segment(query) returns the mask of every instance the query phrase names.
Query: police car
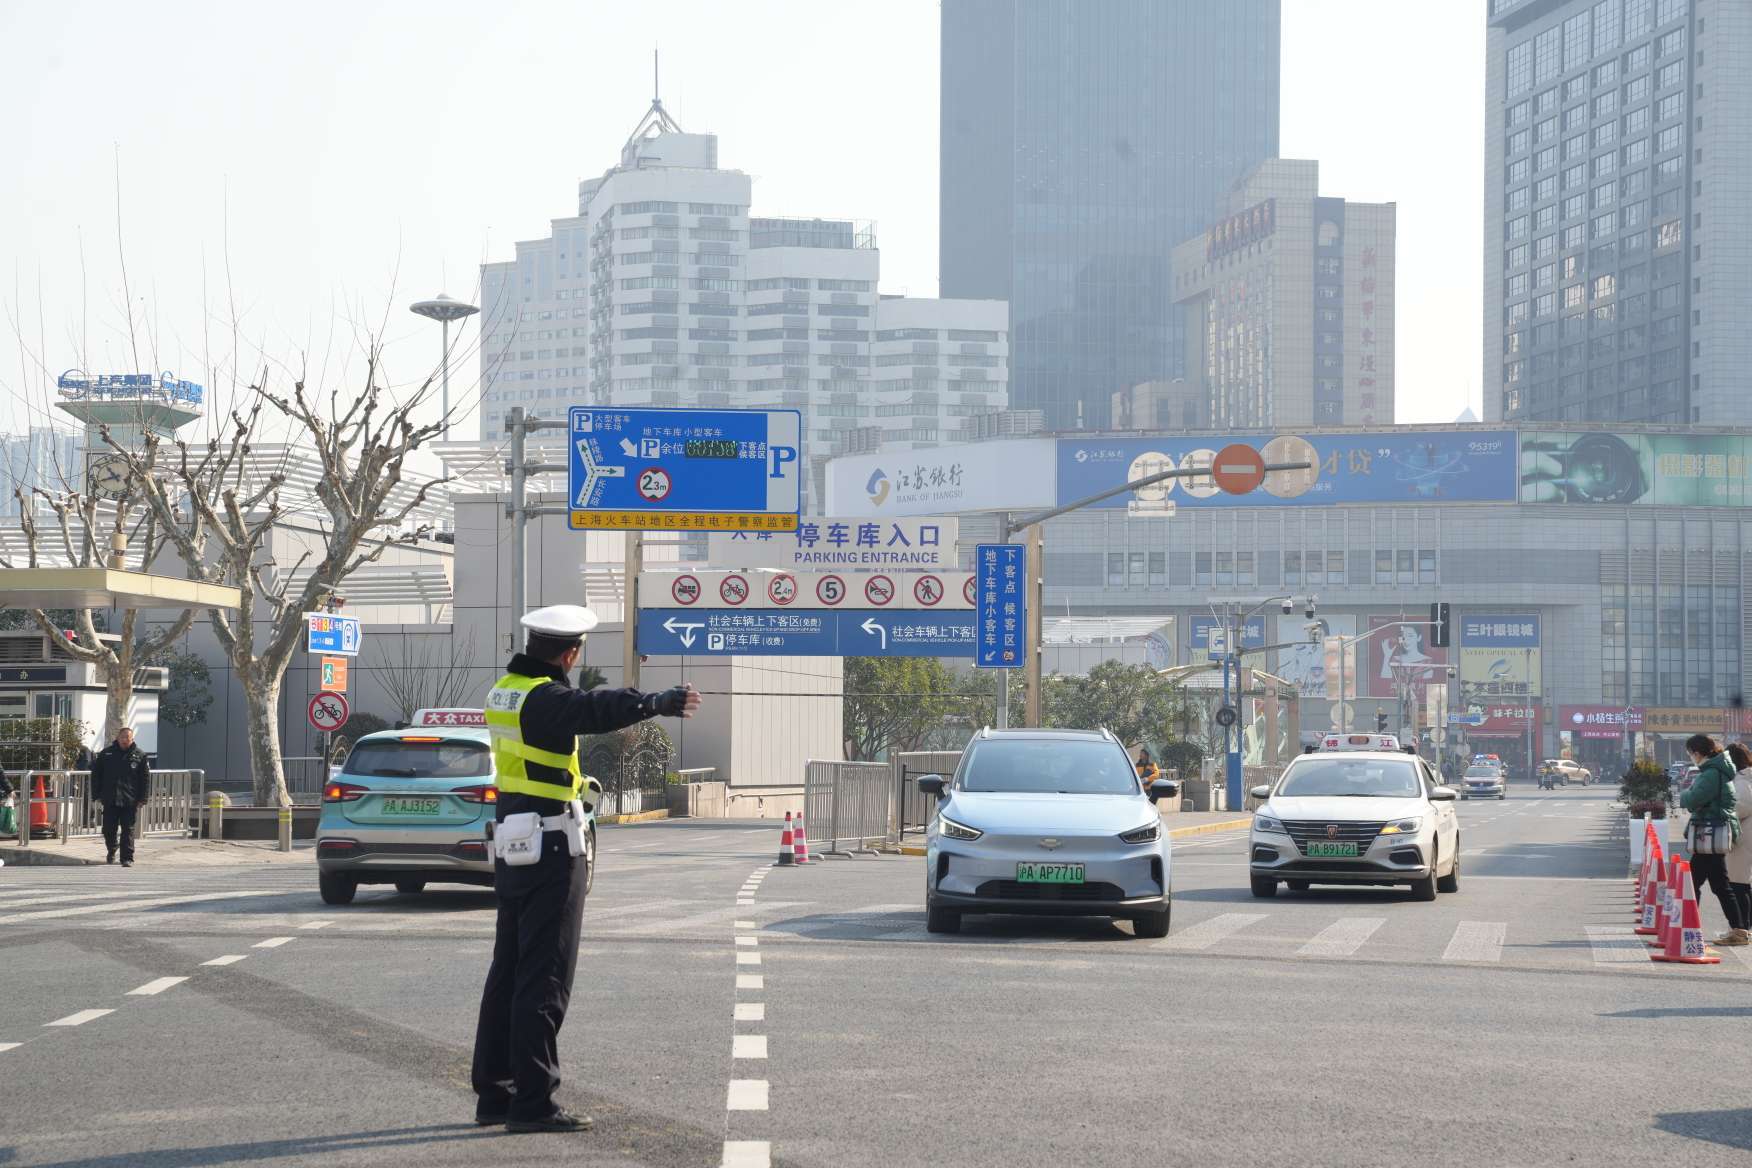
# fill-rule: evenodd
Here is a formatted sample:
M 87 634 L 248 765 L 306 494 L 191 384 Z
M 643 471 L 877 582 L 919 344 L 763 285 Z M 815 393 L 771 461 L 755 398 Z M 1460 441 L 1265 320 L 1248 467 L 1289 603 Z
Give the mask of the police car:
M 495 817 L 497 798 L 489 735 L 480 709 L 424 709 L 416 712 L 409 727 L 361 736 L 337 774 L 325 786 L 317 836 L 319 886 L 324 903 L 336 906 L 351 903 L 360 884 L 393 884 L 398 892 L 417 895 L 431 882 L 492 886 L 495 872 L 486 827 Z M 596 838 L 593 812 L 587 811 L 585 842 L 586 890 L 593 884 Z
M 1438 775 L 1423 758 L 1402 751 L 1395 735 L 1335 732 L 1324 737 L 1319 751 L 1294 758 L 1274 785 L 1253 787 L 1252 796 L 1266 801 L 1257 809 L 1250 833 L 1249 860 L 1251 891 L 1255 897 L 1275 897 L 1280 883 L 1300 892 L 1314 884 L 1407 885 L 1417 900 L 1431 901 L 1440 893 L 1459 890 L 1460 849 L 1454 790 L 1440 784 Z

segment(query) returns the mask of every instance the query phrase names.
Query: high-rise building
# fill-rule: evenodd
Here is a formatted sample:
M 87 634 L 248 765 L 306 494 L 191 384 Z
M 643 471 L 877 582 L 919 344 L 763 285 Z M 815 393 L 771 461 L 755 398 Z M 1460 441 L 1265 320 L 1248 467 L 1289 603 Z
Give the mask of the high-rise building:
M 956 438 L 964 415 L 1007 405 L 1006 313 L 1003 304 L 907 299 L 878 301 L 879 255 L 872 225 L 851 219 L 751 217 L 752 180 L 743 172 L 719 168 L 716 136 L 684 133 L 657 101 L 623 147 L 619 166 L 580 184 L 578 215 L 556 220 L 547 239 L 518 242 L 516 260 L 482 265 L 481 437 L 497 437 L 510 404 L 554 417 L 571 405 L 799 408 L 813 486 L 826 459 L 844 449 L 854 431 L 871 426 Z M 900 353 L 882 333 L 907 331 L 909 360 L 888 362 Z M 890 425 L 887 411 L 904 405 L 906 426 Z M 882 351 L 884 370 L 872 377 L 872 355 Z M 930 332 L 914 346 L 910 329 Z
M 1010 301 L 1011 397 L 1019 408 L 1042 408 L 1052 428 L 1106 427 L 1113 394 L 1138 384 L 1180 375 L 1184 345 L 1171 294 L 1170 258 L 1173 247 L 1207 225 L 1236 178 L 1278 152 L 1279 0 L 1184 3 L 1155 0 L 943 0 L 941 26 L 940 284 L 943 296 Z
M 1203 399 L 1206 424 L 1220 428 L 1304 427 L 1349 424 L 1391 424 L 1394 420 L 1395 204 L 1357 203 L 1318 194 L 1318 162 L 1276 159 L 1261 164 L 1236 182 L 1219 217 L 1173 252 L 1174 299 L 1182 311 L 1186 337 L 1185 381 L 1194 400 Z
M 1484 245 L 1484 409 L 1486 420 L 1631 421 L 1744 425 L 1752 421 L 1752 403 L 1740 384 L 1752 359 L 1752 331 L 1743 326 L 1752 295 L 1752 143 L 1752 8 L 1740 0 L 1490 0 L 1488 7 Z

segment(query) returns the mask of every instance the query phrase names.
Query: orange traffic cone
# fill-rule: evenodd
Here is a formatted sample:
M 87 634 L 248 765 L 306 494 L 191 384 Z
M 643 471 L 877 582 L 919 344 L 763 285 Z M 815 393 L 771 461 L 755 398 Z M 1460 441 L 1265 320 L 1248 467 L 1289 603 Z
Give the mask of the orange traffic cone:
M 1651 954 L 1651 959 L 1658 962 L 1693 964 L 1720 964 L 1721 957 L 1704 943 L 1700 914 L 1687 862 L 1679 861 L 1682 909 L 1679 927 L 1669 932 L 1667 946 L 1663 952 Z
M 1646 942 L 1649 946 L 1657 950 L 1665 950 L 1670 935 L 1675 935 L 1678 928 L 1681 910 L 1681 898 L 1677 890 L 1680 870 L 1684 862 L 1676 857 L 1666 863 L 1665 877 L 1658 890 L 1660 897 L 1657 916 L 1657 933 Z
M 1660 885 L 1665 875 L 1664 860 L 1657 846 L 1652 861 L 1647 869 L 1641 899 L 1641 914 L 1638 926 L 1634 930 L 1636 934 L 1660 936 Z
M 795 863 L 801 865 L 809 862 L 805 828 L 802 814 L 799 813 L 796 822 L 794 841 Z
M 790 866 L 795 862 L 794 853 L 792 819 L 792 813 L 787 810 L 781 838 L 777 866 Z

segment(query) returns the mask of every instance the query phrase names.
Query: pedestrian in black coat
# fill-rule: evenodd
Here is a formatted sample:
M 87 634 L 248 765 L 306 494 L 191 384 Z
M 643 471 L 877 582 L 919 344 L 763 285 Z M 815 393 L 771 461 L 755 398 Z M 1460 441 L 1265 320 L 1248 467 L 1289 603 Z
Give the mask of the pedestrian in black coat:
M 123 867 L 131 866 L 134 859 L 134 834 L 139 806 L 146 802 L 150 793 L 150 767 L 146 754 L 134 741 L 131 728 L 122 726 L 113 742 L 96 755 L 91 764 L 91 782 L 94 799 L 102 806 L 102 827 L 106 848 L 106 862 L 114 863 L 119 848 Z

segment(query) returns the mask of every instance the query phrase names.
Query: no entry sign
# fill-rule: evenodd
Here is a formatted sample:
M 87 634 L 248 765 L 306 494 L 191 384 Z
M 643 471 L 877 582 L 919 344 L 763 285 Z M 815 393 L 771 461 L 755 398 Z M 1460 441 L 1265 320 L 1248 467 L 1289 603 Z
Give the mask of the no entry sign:
M 1265 472 L 1264 460 L 1258 451 L 1244 444 L 1234 443 L 1219 450 L 1211 466 L 1211 477 L 1218 487 L 1226 493 L 1237 495 L 1247 494 L 1263 484 Z

